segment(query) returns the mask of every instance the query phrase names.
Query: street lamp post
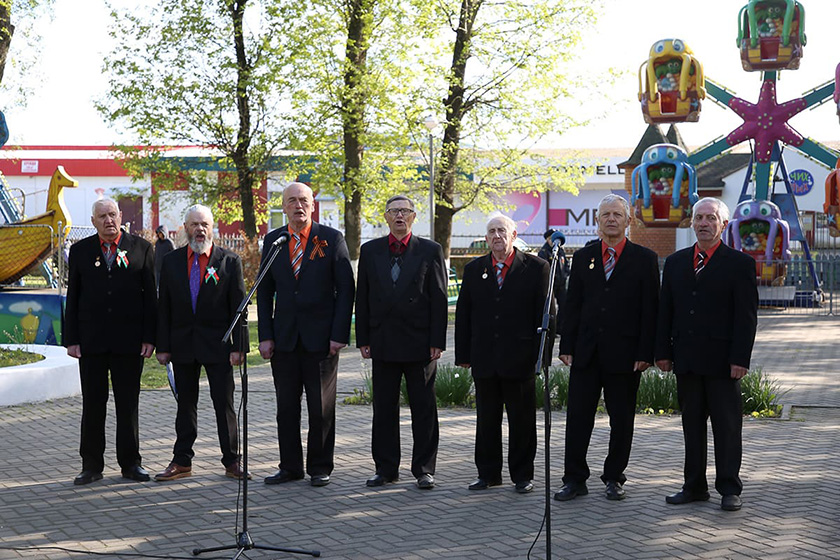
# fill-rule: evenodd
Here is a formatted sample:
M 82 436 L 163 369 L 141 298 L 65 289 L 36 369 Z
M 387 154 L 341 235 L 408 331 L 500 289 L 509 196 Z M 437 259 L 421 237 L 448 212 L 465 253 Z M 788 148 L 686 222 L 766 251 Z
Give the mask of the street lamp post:
M 429 211 L 430 230 L 429 239 L 434 241 L 435 203 L 434 176 L 434 145 L 432 132 L 439 124 L 432 116 L 428 116 L 423 123 L 428 130 L 429 150 Z

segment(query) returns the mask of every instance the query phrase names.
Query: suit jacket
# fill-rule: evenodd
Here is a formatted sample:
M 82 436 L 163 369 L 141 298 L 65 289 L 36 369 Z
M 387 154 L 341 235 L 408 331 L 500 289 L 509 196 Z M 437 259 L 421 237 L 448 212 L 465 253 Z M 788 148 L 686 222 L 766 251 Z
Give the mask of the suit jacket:
M 69 255 L 69 272 L 63 342 L 65 346 L 80 344 L 82 355 L 112 353 L 139 355 L 142 343 L 156 344 L 156 291 L 154 271 L 153 246 L 146 240 L 123 231 L 118 250 L 124 252 L 129 266 L 123 267 L 115 260 L 109 271 L 97 234 L 85 238 L 72 245 Z
M 347 247 L 343 235 L 338 230 L 313 222 L 298 278 L 294 277 L 290 261 L 290 243 L 284 244 L 257 291 L 259 340 L 274 340 L 276 351 L 289 352 L 295 349 L 299 338 L 307 352 L 327 352 L 331 340 L 346 344 L 349 340 L 355 285 Z M 265 238 L 261 269 L 265 264 L 273 243 L 281 233 L 289 230 L 287 225 L 270 232 Z
M 395 286 L 391 277 L 390 251 L 387 236 L 367 242 L 361 248 L 358 272 L 355 325 L 357 347 L 371 346 L 371 358 L 397 362 L 428 362 L 431 346 L 445 350 L 448 306 L 446 266 L 441 246 L 435 242 L 412 235 L 403 254 L 400 275 Z
M 548 288 L 550 268 L 547 262 L 535 256 L 515 250 L 515 255 L 502 287 L 498 288 L 490 254 L 475 259 L 466 265 L 456 308 L 455 343 L 455 364 L 471 364 L 473 376 L 477 378 L 498 376 L 524 379 L 534 375 L 539 352 L 540 338 L 538 330 L 542 324 L 544 306 Z
M 755 263 L 752 257 L 721 244 L 708 261 L 699 276 L 694 277 L 693 246 L 676 252 L 666 259 L 663 275 L 656 344 L 656 359 L 673 360 L 675 374 L 689 373 L 729 377 L 731 364 L 748 368 L 756 332 L 758 300 Z
M 597 365 L 603 371 L 611 373 L 632 372 L 635 361 L 653 363 L 656 328 L 659 281 L 658 256 L 652 251 L 628 240 L 608 281 L 605 276 L 600 242 L 585 246 L 574 253 L 561 332 L 560 353 L 573 355 L 573 365 L 583 367 Z M 591 364 L 597 355 L 598 364 Z
M 234 317 L 237 309 L 245 295 L 245 290 L 240 257 L 235 253 L 214 245 L 208 261 L 207 271 L 214 271 L 219 280 L 206 273 L 200 284 L 195 313 L 192 308 L 188 269 L 188 251 L 186 246 L 167 254 L 162 263 L 159 292 L 157 344 L 157 351 L 172 353 L 171 360 L 176 363 L 191 363 L 195 361 L 202 364 L 228 363 L 230 353 L 240 350 L 241 328 L 237 327 L 233 332 L 233 340 L 223 344 L 222 339 Z M 247 338 L 245 350 L 247 354 Z

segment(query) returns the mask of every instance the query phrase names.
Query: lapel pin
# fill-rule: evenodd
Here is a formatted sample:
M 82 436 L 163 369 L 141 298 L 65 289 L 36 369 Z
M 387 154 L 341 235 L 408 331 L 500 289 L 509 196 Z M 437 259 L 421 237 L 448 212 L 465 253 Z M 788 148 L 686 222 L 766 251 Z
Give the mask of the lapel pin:
M 595 261 L 594 257 L 593 257 L 590 262 L 589 267 L 590 270 L 595 268 L 594 261 Z
M 482 275 L 482 279 L 486 279 L 488 278 L 488 274 L 486 269 L 485 269 Z
M 95 261 L 94 266 L 97 267 L 101 266 L 100 257 L 97 257 Z

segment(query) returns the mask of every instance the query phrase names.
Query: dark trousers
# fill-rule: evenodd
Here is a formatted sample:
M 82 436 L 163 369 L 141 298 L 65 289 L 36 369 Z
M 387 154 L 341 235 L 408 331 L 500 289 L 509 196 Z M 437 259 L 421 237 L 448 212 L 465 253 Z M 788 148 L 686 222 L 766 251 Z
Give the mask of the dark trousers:
M 534 474 L 534 461 L 537 447 L 535 378 L 532 376 L 525 379 L 514 379 L 497 377 L 483 378 L 475 377 L 477 424 L 476 428 L 475 461 L 480 478 L 491 481 L 501 480 L 502 464 L 502 419 L 503 409 L 507 411 L 509 439 L 508 466 L 512 482 L 532 481 Z
M 411 471 L 414 477 L 418 478 L 424 474 L 434 474 L 439 440 L 439 427 L 435 388 L 437 360 L 426 362 L 391 362 L 373 359 L 373 398 L 372 453 L 377 473 L 388 478 L 396 478 L 399 473 L 400 457 L 400 440 L 399 409 L 401 378 L 405 375 L 411 418 L 413 445 Z
M 109 395 L 109 373 L 113 389 L 116 414 L 116 453 L 118 462 L 122 470 L 141 464 L 141 457 L 139 451 L 139 430 L 138 413 L 140 382 L 144 357 L 138 355 L 113 354 L 83 355 L 79 360 L 80 377 L 83 401 L 81 427 L 80 455 L 82 459 L 82 469 L 100 472 L 104 471 L 105 429 L 107 406 Z
M 677 374 L 678 399 L 682 414 L 682 421 L 685 444 L 684 489 L 694 493 L 707 492 L 708 486 L 706 476 L 707 454 L 707 420 L 711 418 L 714 446 L 716 474 L 715 488 L 722 495 L 740 495 L 743 487 L 739 476 L 742 454 L 742 402 L 740 381 L 731 378 L 689 374 Z
M 563 482 L 567 484 L 584 483 L 591 474 L 586 459 L 599 399 L 603 388 L 605 405 L 609 416 L 610 428 L 609 447 L 601 480 L 605 483 L 612 481 L 623 484 L 627 480 L 624 472 L 628 464 L 632 445 L 637 393 L 641 376 L 641 372 L 605 373 L 597 365 L 584 368 L 572 367 L 570 375 L 567 412 Z
M 197 405 L 199 397 L 199 378 L 202 364 L 194 361 L 190 363 L 173 363 L 178 400 L 176 420 L 176 440 L 173 451 L 173 462 L 182 466 L 191 466 L 194 455 L 193 446 L 197 437 Z M 222 454 L 221 463 L 228 467 L 238 462 L 238 429 L 236 415 L 234 409 L 234 383 L 232 366 L 228 363 L 204 364 L 209 384 L 211 398 L 215 413 L 218 436 Z
M 280 458 L 279 467 L 297 475 L 303 475 L 304 467 L 301 434 L 301 398 L 304 388 L 306 393 L 309 429 L 307 443 L 306 473 L 311 476 L 331 474 L 334 466 L 335 428 L 335 411 L 338 353 L 331 357 L 322 352 L 306 352 L 300 343 L 292 352 L 275 352 L 271 360 L 277 403 L 277 417 Z

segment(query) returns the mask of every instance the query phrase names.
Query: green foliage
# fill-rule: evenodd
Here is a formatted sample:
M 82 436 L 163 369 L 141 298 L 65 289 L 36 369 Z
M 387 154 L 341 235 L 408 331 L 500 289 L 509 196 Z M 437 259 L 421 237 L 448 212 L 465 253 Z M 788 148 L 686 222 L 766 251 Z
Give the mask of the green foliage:
M 672 372 L 665 373 L 656 367 L 651 367 L 642 373 L 636 403 L 636 409 L 646 414 L 669 414 L 679 409 L 677 397 L 676 379 Z
M 444 407 L 461 406 L 466 406 L 470 407 L 474 406 L 475 397 L 473 393 L 473 381 L 469 370 L 448 364 L 439 364 L 437 370 L 435 385 L 438 406 Z
M 0 348 L 0 368 L 20 365 L 37 362 L 43 360 L 44 356 L 19 349 L 12 349 Z
M 783 389 L 779 381 L 764 373 L 761 367 L 756 367 L 741 379 L 741 387 L 743 407 L 743 412 L 754 417 L 776 417 L 782 410 L 778 400 L 787 393 L 790 389 Z
M 569 367 L 564 365 L 549 367 L 549 377 L 548 375 L 550 401 L 552 410 L 560 410 L 566 406 L 568 402 L 569 376 Z M 544 399 L 545 391 L 543 374 L 536 378 L 536 407 L 541 409 L 544 405 Z

